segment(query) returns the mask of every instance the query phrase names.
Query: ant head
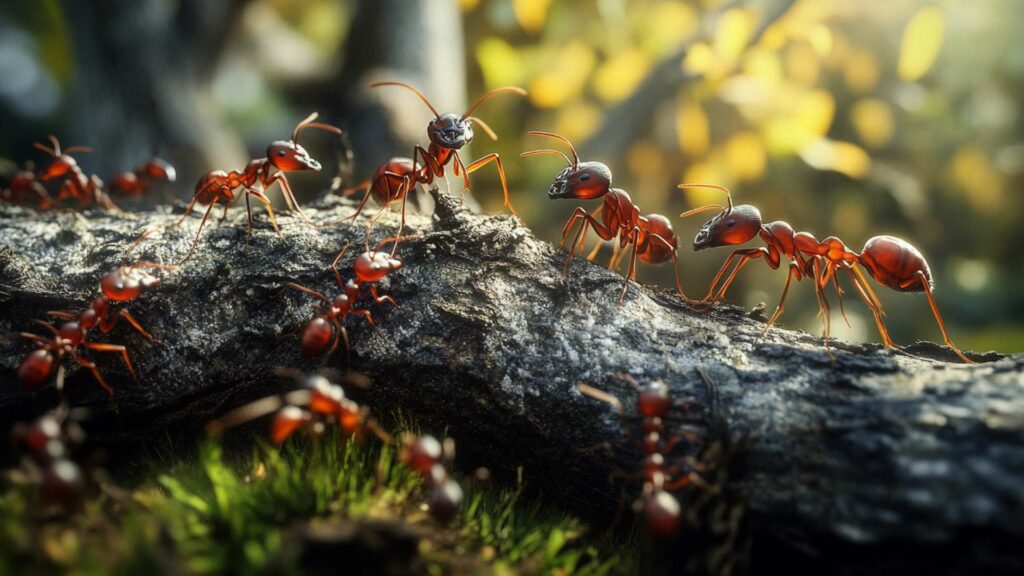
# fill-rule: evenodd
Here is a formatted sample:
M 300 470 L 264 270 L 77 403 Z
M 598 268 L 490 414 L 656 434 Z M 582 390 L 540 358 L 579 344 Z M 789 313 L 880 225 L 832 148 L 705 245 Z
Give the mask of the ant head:
M 474 134 L 471 121 L 453 113 L 448 113 L 437 116 L 427 127 L 427 133 L 431 142 L 441 147 L 458 150 L 472 141 Z
M 548 154 L 560 156 L 566 161 L 567 165 L 555 178 L 548 191 L 549 199 L 571 198 L 580 199 L 591 199 L 603 196 L 609 192 L 612 181 L 612 174 L 607 165 L 597 161 L 580 162 L 577 152 L 571 142 L 567 138 L 553 133 L 537 131 L 532 131 L 528 134 L 547 137 L 560 140 L 567 144 L 572 154 L 572 160 L 561 151 L 550 149 L 542 149 L 525 152 L 520 156 L 528 156 Z
M 592 161 L 580 163 L 575 166 L 567 166 L 556 177 L 549 188 L 548 195 L 549 199 L 571 198 L 580 199 L 591 199 L 603 196 L 610 190 L 612 175 L 610 169 L 601 162 Z
M 655 380 L 640 389 L 637 402 L 637 409 L 641 416 L 648 417 L 661 417 L 665 415 L 671 407 L 668 388 L 664 381 L 659 380 Z
M 320 171 L 322 167 L 319 162 L 311 158 L 309 154 L 303 147 L 292 141 L 275 141 L 267 148 L 267 158 L 278 170 L 286 172 L 311 169 L 309 170 Z
M 361 282 L 375 282 L 385 277 L 391 272 L 400 269 L 403 265 L 402 261 L 387 252 L 381 251 L 367 251 L 360 254 L 354 261 L 354 270 L 357 277 Z
M 704 224 L 693 241 L 694 250 L 727 245 L 737 245 L 745 243 L 757 235 L 761 227 L 761 216 L 759 210 L 751 205 L 734 206 L 732 201 L 731 194 L 727 188 L 721 186 L 706 184 L 681 184 L 677 187 L 681 189 L 692 188 L 710 188 L 722 191 L 726 194 L 728 203 L 725 207 L 718 204 L 711 204 L 683 212 L 680 217 L 687 217 L 705 211 L 717 209 L 720 213 Z
M 693 244 L 694 250 L 727 245 L 737 245 L 745 243 L 757 235 L 761 227 L 761 216 L 759 210 L 751 205 L 741 205 L 722 212 L 704 224 L 694 239 Z
M 278 170 L 285 171 L 311 170 L 320 171 L 322 167 L 319 162 L 311 158 L 309 154 L 297 141 L 299 135 L 302 130 L 309 128 L 314 128 L 340 135 L 342 130 L 332 125 L 313 122 L 318 117 L 318 113 L 314 112 L 297 124 L 294 130 L 290 141 L 275 141 L 267 148 L 267 158 Z
M 48 153 L 54 158 L 53 162 L 40 173 L 40 180 L 47 181 L 65 176 L 77 166 L 77 161 L 69 155 L 74 152 L 91 152 L 91 148 L 82 146 L 76 146 L 68 148 L 62 151 L 58 140 L 54 135 L 50 135 L 49 138 L 53 147 L 37 142 L 33 144 L 36 148 Z
M 496 88 L 489 91 L 482 96 L 462 115 L 452 113 L 440 114 L 422 92 L 407 83 L 391 81 L 371 83 L 371 87 L 396 86 L 409 90 L 419 98 L 435 117 L 428 126 L 427 132 L 431 142 L 442 147 L 456 150 L 471 142 L 473 135 L 472 123 L 478 124 L 490 138 L 496 140 L 497 136 L 489 126 L 478 118 L 472 116 L 473 111 L 484 102 L 496 94 L 507 92 L 515 93 L 522 96 L 526 95 L 526 91 L 518 87 L 508 86 Z
M 143 166 L 143 170 L 150 178 L 161 181 L 172 182 L 176 181 L 176 172 L 174 167 L 167 162 L 159 158 L 154 158 Z

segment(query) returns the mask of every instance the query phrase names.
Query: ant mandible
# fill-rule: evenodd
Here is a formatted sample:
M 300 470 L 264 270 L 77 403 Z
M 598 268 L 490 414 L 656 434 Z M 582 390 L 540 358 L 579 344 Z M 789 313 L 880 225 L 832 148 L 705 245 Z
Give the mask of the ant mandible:
M 140 198 L 152 187 L 155 182 L 175 182 L 176 178 L 175 168 L 167 162 L 159 158 L 154 158 L 149 161 L 138 166 L 133 170 L 117 174 L 113 179 L 110 186 L 112 192 L 135 198 Z
M 517 87 L 508 86 L 492 89 L 481 97 L 461 116 L 455 113 L 440 114 L 425 96 L 411 85 L 400 82 L 375 82 L 370 87 L 397 86 L 411 90 L 428 108 L 436 117 L 428 124 L 427 132 L 430 143 L 428 150 L 416 144 L 411 158 L 395 157 L 380 165 L 372 178 L 346 190 L 346 193 L 364 188 L 365 193 L 355 213 L 344 220 L 354 219 L 361 213 L 368 199 L 372 196 L 382 207 L 374 221 L 395 203 L 401 201 L 401 223 L 397 234 L 401 235 L 405 224 L 407 195 L 418 184 L 430 185 L 435 178 L 444 177 L 447 164 L 453 161 L 454 175 L 459 176 L 461 170 L 464 181 L 463 197 L 470 186 L 469 174 L 492 162 L 496 164 L 503 191 L 505 205 L 515 217 L 519 218 L 510 200 L 505 173 L 498 153 L 491 153 L 467 165 L 463 164 L 458 151 L 473 140 L 473 123 L 477 125 L 493 140 L 497 140 L 497 136 L 487 124 L 472 114 L 478 106 L 496 94 L 509 92 L 525 96 L 527 91 Z M 421 168 L 417 156 L 423 160 Z
M 61 185 L 56 200 L 61 200 L 66 198 L 77 199 L 80 207 L 87 206 L 91 201 L 107 210 L 120 210 L 103 190 L 103 183 L 95 174 L 88 178 L 70 154 L 76 152 L 92 152 L 91 148 L 83 146 L 74 146 L 62 150 L 59 141 L 54 135 L 49 135 L 52 147 L 36 142 L 35 147 L 51 155 L 54 159 L 40 174 L 40 179 L 45 182 L 58 178 L 66 178 Z
M 33 197 L 38 201 L 38 208 L 44 210 L 50 208 L 53 204 L 53 200 L 34 172 L 34 164 L 29 160 L 23 170 L 16 170 L 9 180 L 6 188 L 0 189 L 0 199 L 14 203 L 22 203 Z
M 304 356 L 308 358 L 320 355 L 326 350 L 330 355 L 337 347 L 340 335 L 348 354 L 350 346 L 347 330 L 343 323 L 349 315 L 363 316 L 371 326 L 376 326 L 370 310 L 355 307 L 362 298 L 363 288 L 368 286 L 373 299 L 377 303 L 387 302 L 397 307 L 397 303 L 390 295 L 380 296 L 376 284 L 390 273 L 402 267 L 402 260 L 380 250 L 385 243 L 401 241 L 402 237 L 391 237 L 380 241 L 372 251 L 368 248 L 355 259 L 353 266 L 355 278 L 344 281 L 338 269 L 338 263 L 351 245 L 347 240 L 330 266 L 342 293 L 330 299 L 320 292 L 290 281 L 286 286 L 309 294 L 321 300 L 325 305 L 319 309 L 320 314 L 307 323 L 300 338 L 300 347 Z
M 548 191 L 549 199 L 573 198 L 585 200 L 603 197 L 603 205 L 592 215 L 578 206 L 563 229 L 562 244 L 578 221 L 582 222 L 571 244 L 563 268 L 563 274 L 568 275 L 569 266 L 577 248 L 584 241 L 587 230 L 591 225 L 602 241 L 619 240 L 610 266 L 615 267 L 624 255 L 626 247 L 632 245 L 629 269 L 619 302 L 624 299 L 630 280 L 636 280 L 636 262 L 638 255 L 642 262 L 655 265 L 671 260 L 675 269 L 676 287 L 681 296 L 689 301 L 681 285 L 676 254 L 678 242 L 669 220 L 659 214 L 640 215 L 639 209 L 623 189 L 611 188 L 612 174 L 607 165 L 596 161 L 581 162 L 573 145 L 567 138 L 550 132 L 530 131 L 530 135 L 541 136 L 559 140 L 567 144 L 572 154 L 572 161 L 560 150 L 542 149 L 523 152 L 520 156 L 553 155 L 562 157 L 568 165 L 559 172 Z M 601 223 L 595 217 L 599 211 L 602 218 Z
M 884 311 L 881 303 L 861 269 L 865 268 L 879 284 L 901 292 L 924 292 L 946 343 L 963 362 L 972 363 L 951 341 L 932 293 L 933 282 L 929 267 L 923 255 L 913 246 L 902 239 L 886 235 L 869 238 L 860 253 L 852 251 L 838 237 L 830 236 L 819 242 L 811 233 L 794 231 L 791 225 L 781 220 L 763 224 L 759 210 L 751 205 L 734 206 L 729 189 L 720 186 L 696 184 L 680 184 L 680 188 L 706 187 L 723 191 L 727 197 L 727 206 L 711 204 L 684 212 L 680 216 L 685 217 L 709 210 L 720 210 L 719 214 L 704 224 L 693 241 L 694 250 L 720 246 L 742 245 L 759 235 L 766 246 L 752 249 L 737 249 L 731 253 L 714 278 L 702 302 L 708 309 L 724 296 L 740 270 L 751 259 L 762 258 L 771 269 L 779 269 L 782 255 L 791 260 L 789 270 L 779 304 L 762 331 L 762 337 L 782 314 L 790 283 L 795 278 L 798 282 L 805 276 L 813 281 L 824 326 L 824 340 L 827 351 L 830 332 L 830 309 L 824 290 L 831 280 L 834 284 L 842 317 L 848 323 L 843 306 L 837 271 L 846 271 L 857 292 L 871 311 L 885 346 L 897 349 L 884 323 Z M 716 293 L 715 288 L 733 261 L 737 263 Z
M 628 374 L 619 374 L 615 376 L 625 382 L 637 392 L 636 409 L 641 419 L 643 438 L 641 445 L 644 456 L 642 467 L 643 486 L 640 499 L 636 503 L 635 507 L 643 516 L 649 533 L 657 539 L 669 539 L 677 533 L 681 516 L 681 509 L 677 499 L 669 492 L 700 481 L 699 477 L 693 472 L 672 480 L 684 464 L 694 465 L 685 461 L 666 469 L 665 459 L 681 436 L 666 438 L 664 421 L 672 407 L 668 386 L 662 380 L 655 380 L 642 387 Z M 585 384 L 580 383 L 577 387 L 581 393 L 611 405 L 621 418 L 625 420 L 625 411 L 620 401 L 613 395 Z
M 178 264 L 188 261 L 194 253 L 203 227 L 212 209 L 219 203 L 225 204 L 221 222 L 226 218 L 228 205 L 235 199 L 234 190 L 242 189 L 245 194 L 249 237 L 252 232 L 252 213 L 250 197 L 254 197 L 265 205 L 271 223 L 275 231 L 280 234 L 270 201 L 264 194 L 274 183 L 279 183 L 289 209 L 296 211 L 305 221 L 311 222 L 298 205 L 285 174 L 291 171 L 308 170 L 321 171 L 321 164 L 309 156 L 308 152 L 296 142 L 300 132 L 308 128 L 314 128 L 341 135 L 341 130 L 334 126 L 313 122 L 319 116 L 315 111 L 296 125 L 290 141 L 275 141 L 268 146 L 265 158 L 251 160 L 241 172 L 217 170 L 202 176 L 196 184 L 194 197 L 175 226 L 179 226 L 191 212 L 196 202 L 208 205 L 188 254 Z M 262 192 L 255 189 L 257 183 L 261 186 Z

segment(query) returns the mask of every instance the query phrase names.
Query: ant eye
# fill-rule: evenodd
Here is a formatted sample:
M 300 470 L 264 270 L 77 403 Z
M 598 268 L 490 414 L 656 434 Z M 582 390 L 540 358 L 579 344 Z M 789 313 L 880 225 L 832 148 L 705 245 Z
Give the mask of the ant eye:
M 735 222 L 735 220 L 734 219 L 730 219 L 726 221 L 726 225 L 730 227 L 734 226 Z
M 278 151 L 278 156 L 282 157 L 286 156 L 286 151 L 282 149 Z
M 579 180 L 582 181 L 586 181 L 590 179 L 591 175 L 590 173 L 584 173 L 580 175 Z

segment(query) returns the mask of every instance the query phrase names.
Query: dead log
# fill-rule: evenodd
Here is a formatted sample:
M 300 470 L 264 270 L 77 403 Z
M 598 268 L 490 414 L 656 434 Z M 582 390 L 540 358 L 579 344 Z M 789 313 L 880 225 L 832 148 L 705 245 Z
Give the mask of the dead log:
M 1020 569 L 1024 559 L 1024 356 L 974 355 L 979 365 L 959 365 L 948 349 L 922 342 L 895 353 L 876 344 L 835 342 L 833 360 L 815 336 L 776 328 L 756 343 L 763 321 L 728 305 L 702 315 L 691 310 L 671 291 L 632 285 L 623 305 L 617 303 L 623 276 L 578 259 L 566 279 L 561 275 L 564 252 L 535 238 L 509 216 L 475 216 L 441 195 L 435 218 L 412 217 L 411 227 L 423 236 L 400 245 L 406 266 L 382 286 L 402 307 L 374 306 L 378 329 L 351 320 L 352 360 L 337 352 L 328 365 L 368 374 L 376 385 L 359 397 L 381 414 L 399 410 L 429 431 L 447 431 L 458 441 L 461 461 L 510 475 L 521 465 L 526 483 L 554 503 L 592 516 L 615 513 L 622 489 L 636 481 L 609 482 L 613 470 L 636 470 L 637 449 L 622 432 L 636 432 L 606 405 L 580 394 L 575 385 L 584 380 L 632 404 L 633 391 L 611 375 L 624 371 L 641 381 L 662 377 L 677 400 L 689 405 L 682 418 L 701 441 L 680 443 L 681 450 L 718 465 L 704 472 L 713 488 L 684 493 L 687 508 L 716 519 L 707 530 L 719 547 L 750 551 L 755 568 L 803 566 L 876 573 L 880 570 L 953 573 Z M 244 212 L 236 207 L 228 224 L 207 230 L 194 260 L 130 306 L 132 311 L 163 343 L 150 344 L 125 327 L 110 333 L 109 340 L 128 344 L 144 385 L 134 386 L 116 358 L 99 359 L 116 392 L 115 407 L 84 369 L 70 372 L 65 389 L 69 403 L 96 408 L 93 436 L 123 451 L 194 439 L 208 419 L 249 400 L 291 385 L 271 377 L 272 367 L 291 366 L 312 372 L 320 363 L 300 357 L 296 333 L 312 315 L 313 299 L 296 291 L 277 295 L 290 279 L 330 294 L 337 290 L 327 264 L 345 240 L 362 247 L 365 224 L 315 227 L 283 214 L 279 237 L 260 218 L 250 245 L 245 242 Z M 147 227 L 174 221 L 170 209 L 134 215 L 46 213 L 5 206 L 0 209 L 0 331 L 26 330 L 49 309 L 81 309 L 96 292 L 99 275 L 121 263 L 126 246 Z M 19 392 L 13 376 L 29 344 L 16 340 L 0 343 L 0 430 L 57 402 L 54 389 Z M 185 254 L 198 220 L 193 220 L 142 245 L 137 257 L 170 264 Z M 306 210 L 317 223 L 337 220 L 351 213 L 353 205 L 334 200 Z M 394 231 L 383 224 L 374 237 Z

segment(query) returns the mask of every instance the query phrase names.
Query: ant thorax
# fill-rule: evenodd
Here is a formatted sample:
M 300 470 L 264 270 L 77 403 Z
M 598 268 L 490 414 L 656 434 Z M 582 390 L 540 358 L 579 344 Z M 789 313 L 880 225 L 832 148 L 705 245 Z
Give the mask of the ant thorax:
M 460 149 L 472 141 L 474 134 L 471 122 L 454 113 L 447 113 L 438 116 L 430 122 L 427 128 L 428 137 L 432 143 L 445 148 Z

